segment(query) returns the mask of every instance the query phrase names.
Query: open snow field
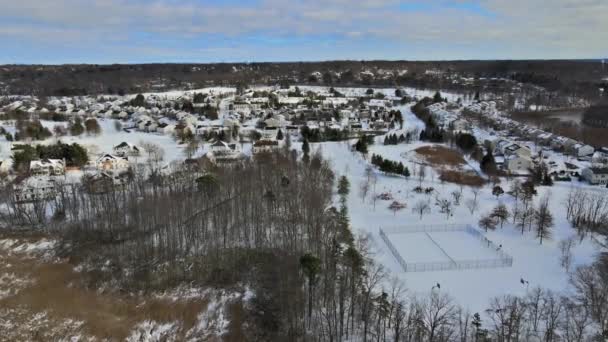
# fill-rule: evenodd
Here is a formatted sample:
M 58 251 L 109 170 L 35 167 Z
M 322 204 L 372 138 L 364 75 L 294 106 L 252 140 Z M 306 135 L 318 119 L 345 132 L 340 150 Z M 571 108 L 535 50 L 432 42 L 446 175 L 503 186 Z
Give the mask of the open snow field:
M 348 200 L 350 220 L 354 231 L 371 236 L 373 242 L 374 258 L 386 267 L 391 274 L 404 282 L 410 294 L 428 295 L 434 285 L 440 282 L 442 291 L 449 293 L 457 302 L 473 312 L 481 312 L 486 309 L 491 298 L 507 294 L 524 295 L 528 289 L 538 286 L 555 291 L 569 291 L 568 274 L 560 265 L 559 241 L 576 236 L 565 216 L 564 202 L 572 186 L 586 186 L 580 183 L 557 183 L 552 187 L 538 187 L 537 201 L 546 193 L 550 199 L 550 208 L 554 216 L 553 238 L 540 245 L 533 232 L 527 231 L 523 233 L 509 221 L 502 227 L 484 234 L 497 246 L 502 245 L 502 250 L 513 258 L 513 267 L 405 273 L 390 252 L 378 234 L 378 228 L 398 225 L 461 223 L 476 226 L 480 218 L 501 202 L 512 208 L 514 201 L 507 193 L 498 199 L 491 194 L 491 186 L 484 186 L 478 195 L 479 208 L 472 214 L 464 203 L 474 196 L 468 187 L 464 187 L 462 203 L 455 207 L 453 216 L 447 220 L 435 205 L 435 196 L 450 198 L 451 192 L 461 189 L 458 185 L 440 182 L 437 175 L 429 168 L 421 187 L 434 187 L 437 193 L 432 196 L 416 193 L 411 190 L 420 183 L 414 174 L 408 181 L 402 177 L 387 176 L 376 170 L 375 194 L 390 192 L 395 200 L 406 204 L 407 208 L 394 213 L 387 208 L 392 201 L 372 200 L 374 189 L 364 200 L 360 193 L 360 184 L 366 180 L 365 170 L 370 164 L 361 154 L 351 151 L 350 147 L 355 141 L 349 142 L 311 144 L 312 150 L 319 149 L 324 156 L 330 160 L 337 176 L 346 175 L 352 185 Z M 434 234 L 448 252 L 456 255 L 482 257 L 493 251 L 484 250 L 479 242 L 461 236 Z M 395 245 L 401 244 L 400 252 L 412 260 L 443 258 L 423 239 L 418 237 L 408 241 L 408 237 L 402 236 Z M 375 153 L 403 163 L 413 172 L 418 165 L 400 156 L 412 145 L 400 145 L 386 146 L 378 143 L 370 146 L 370 154 Z M 573 249 L 573 267 L 592 262 L 599 250 L 591 239 L 587 238 L 582 241 L 577 240 Z M 411 209 L 420 200 L 430 201 L 431 213 L 423 216 L 422 221 Z M 509 189 L 509 183 L 504 179 L 501 185 L 505 191 Z M 520 282 L 521 277 L 529 282 L 529 287 L 523 286 Z M 407 121 L 416 119 L 404 113 Z

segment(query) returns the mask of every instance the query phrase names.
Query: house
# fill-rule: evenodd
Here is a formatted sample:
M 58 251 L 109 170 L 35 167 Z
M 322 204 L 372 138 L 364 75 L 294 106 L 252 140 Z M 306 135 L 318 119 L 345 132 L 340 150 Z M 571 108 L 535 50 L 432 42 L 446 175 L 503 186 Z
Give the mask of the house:
M 581 177 L 592 185 L 601 184 L 599 185 L 608 184 L 608 167 L 590 167 L 582 170 Z
M 12 159 L 8 158 L 6 159 L 4 159 L 0 160 L 0 173 L 3 174 L 8 173 L 11 169 L 13 164 Z
M 34 160 L 30 162 L 30 173 L 34 175 L 56 176 L 65 174 L 65 161 L 60 159 L 42 159 L 40 160 Z
M 516 155 L 511 155 L 506 157 L 504 162 L 504 166 L 509 173 L 517 174 L 526 173 L 532 168 L 533 164 L 532 160 L 528 157 Z
M 140 153 L 140 148 L 135 145 L 127 142 L 123 142 L 113 147 L 113 153 L 118 156 L 138 156 Z
M 99 173 L 92 175 L 85 176 L 83 184 L 85 188 L 89 193 L 94 194 L 101 194 L 109 192 L 114 188 L 126 185 L 128 174 L 124 173 L 119 174 L 115 173 L 99 172 Z
M 257 140 L 253 145 L 253 153 L 255 154 L 272 152 L 277 150 L 281 147 L 279 141 L 275 140 Z
M 31 202 L 45 200 L 54 198 L 56 195 L 56 184 L 52 178 L 44 176 L 35 176 L 27 178 L 18 184 L 13 185 L 14 197 L 15 202 Z
M 128 170 L 130 166 L 127 157 L 118 156 L 110 154 L 106 154 L 96 159 L 96 166 L 98 170 L 107 171 L 124 171 Z
M 592 156 L 595 151 L 594 147 L 593 147 L 589 145 L 579 144 L 578 143 L 573 146 L 576 158 L 583 158 Z
M 530 149 L 524 146 L 520 145 L 516 143 L 504 143 L 504 141 L 500 141 L 498 144 L 498 147 L 505 156 L 512 156 L 514 155 L 527 158 L 530 158 L 532 153 Z
M 348 128 L 350 132 L 355 133 L 359 133 L 361 132 L 363 128 L 361 122 L 354 120 L 350 120 L 348 124 Z
M 459 118 L 450 122 L 449 127 L 455 132 L 466 132 L 470 131 L 470 126 L 468 121 L 460 118 Z
M 261 134 L 262 140 L 273 140 L 277 138 L 278 133 L 279 129 L 275 126 L 266 126 L 266 128 L 260 132 Z
M 296 125 L 287 125 L 285 128 L 287 133 L 293 136 L 297 136 L 298 135 L 300 131 L 300 127 Z
M 245 157 L 241 152 L 239 145 L 235 143 L 230 143 L 230 144 L 220 140 L 218 140 L 210 145 L 210 152 L 207 153 L 207 156 L 211 162 L 218 164 L 227 164 L 240 161 Z

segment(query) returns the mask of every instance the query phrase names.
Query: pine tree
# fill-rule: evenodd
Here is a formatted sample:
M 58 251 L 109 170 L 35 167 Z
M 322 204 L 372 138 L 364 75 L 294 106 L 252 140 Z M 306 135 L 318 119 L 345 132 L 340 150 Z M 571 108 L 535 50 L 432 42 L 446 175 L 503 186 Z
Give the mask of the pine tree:
M 338 183 L 338 194 L 343 197 L 348 195 L 348 194 L 350 190 L 350 184 L 348 178 L 345 176 L 341 176 Z
M 492 194 L 498 198 L 500 196 L 504 194 L 504 190 L 499 186 L 498 185 L 494 187 L 492 191 Z
M 480 168 L 484 173 L 488 174 L 492 174 L 496 173 L 497 169 L 495 160 L 491 150 L 488 149 L 488 150 L 487 154 L 483 157 L 481 162 L 480 164 Z
M 438 103 L 443 101 L 443 99 L 440 92 L 438 91 L 434 94 L 433 99 L 433 101 L 434 103 Z
M 300 258 L 300 265 L 304 273 L 308 280 L 309 287 L 308 288 L 308 319 L 310 320 L 312 313 L 313 300 L 314 288 L 316 284 L 318 275 L 320 272 L 321 266 L 321 262 L 319 258 L 309 253 L 307 253 Z
M 355 146 L 355 149 L 359 152 L 366 154 L 368 153 L 368 147 L 367 138 L 364 136 L 358 140 Z
M 304 154 L 305 157 L 307 157 L 309 156 L 310 148 L 309 143 L 307 139 L 304 139 L 302 146 L 302 150 Z

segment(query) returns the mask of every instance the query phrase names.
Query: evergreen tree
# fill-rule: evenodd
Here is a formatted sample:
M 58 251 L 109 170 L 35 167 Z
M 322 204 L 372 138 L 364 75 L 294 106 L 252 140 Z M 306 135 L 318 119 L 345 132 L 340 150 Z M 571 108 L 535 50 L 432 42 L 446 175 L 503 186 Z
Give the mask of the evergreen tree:
M 303 157 L 303 159 L 306 163 L 309 159 L 310 148 L 308 140 L 305 138 L 302 145 Z
M 84 127 L 80 118 L 78 116 L 71 125 L 70 128 L 70 134 L 74 136 L 78 136 L 84 133 L 85 128 Z
M 490 149 L 489 148 L 487 154 L 483 157 L 481 162 L 480 165 L 480 169 L 485 173 L 491 175 L 496 173 L 497 169 L 495 160 Z
M 319 258 L 309 253 L 307 253 L 300 258 L 300 265 L 304 273 L 308 280 L 308 318 L 310 322 L 312 312 L 313 300 L 314 288 L 316 284 L 318 275 L 320 272 L 321 266 L 321 262 Z
M 443 101 L 443 99 L 440 92 L 438 91 L 434 94 L 433 99 L 433 103 L 438 103 Z
M 499 186 L 498 185 L 494 187 L 492 191 L 492 194 L 498 198 L 500 196 L 504 194 L 504 190 Z
M 367 154 L 368 152 L 368 145 L 367 138 L 364 136 L 358 140 L 355 146 L 356 151 L 357 151 L 363 154 Z

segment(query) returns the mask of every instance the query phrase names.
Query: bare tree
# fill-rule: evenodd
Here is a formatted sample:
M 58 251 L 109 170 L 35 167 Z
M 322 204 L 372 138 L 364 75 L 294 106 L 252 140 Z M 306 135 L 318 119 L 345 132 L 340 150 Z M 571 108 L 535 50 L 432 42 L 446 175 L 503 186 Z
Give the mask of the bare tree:
M 424 321 L 427 331 L 428 342 L 441 341 L 447 338 L 453 334 L 454 324 L 453 326 L 457 313 L 456 306 L 448 295 L 437 291 L 432 291 L 425 306 Z
M 475 198 L 468 199 L 465 204 L 466 204 L 466 206 L 469 210 L 472 216 L 478 208 L 478 200 L 474 197 Z
M 497 223 L 495 219 L 490 215 L 485 215 L 480 219 L 478 223 L 480 227 L 484 229 L 487 233 L 488 230 L 494 230 L 496 227 Z
M 413 212 L 418 214 L 420 218 L 421 221 L 423 216 L 425 214 L 431 213 L 430 212 L 430 206 L 428 202 L 428 201 L 423 200 L 419 200 L 412 209 Z
M 417 176 L 419 181 L 419 186 L 421 187 L 424 180 L 425 180 L 426 176 L 426 166 L 422 164 L 420 164 L 418 170 Z
M 454 205 L 459 206 L 463 194 L 462 187 L 459 187 L 459 189 L 452 192 L 451 194 L 454 201 Z
M 569 272 L 572 264 L 572 259 L 573 257 L 572 252 L 572 248 L 574 244 L 574 240 L 573 238 L 569 238 L 563 240 L 559 242 L 560 256 L 560 263 L 563 268 L 568 272 Z
M 535 212 L 534 219 L 536 226 L 536 232 L 541 245 L 544 239 L 550 239 L 552 235 L 551 229 L 553 226 L 553 217 L 549 209 L 549 196 L 544 196 L 541 200 L 537 209 Z
M 435 205 L 439 207 L 440 208 L 440 212 L 446 214 L 446 219 L 449 219 L 453 214 L 453 206 L 452 202 L 447 199 L 439 198 L 441 197 L 436 197 L 436 200 Z

